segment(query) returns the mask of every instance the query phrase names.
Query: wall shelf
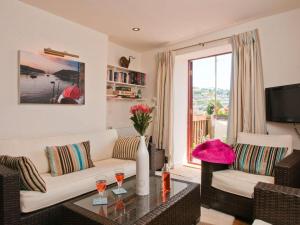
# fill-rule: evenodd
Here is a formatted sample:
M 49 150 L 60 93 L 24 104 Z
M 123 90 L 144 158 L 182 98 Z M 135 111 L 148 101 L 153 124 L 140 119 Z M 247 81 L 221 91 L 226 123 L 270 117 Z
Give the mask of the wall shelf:
M 136 98 L 124 98 L 117 96 L 111 95 L 107 95 L 107 99 L 109 100 L 124 101 L 138 101 L 143 102 L 141 101 L 145 101 L 148 99 L 140 98 L 142 99 Z
M 108 84 L 116 85 L 125 86 L 134 87 L 143 88 L 147 87 L 144 85 L 130 84 L 129 83 L 117 82 L 111 81 L 107 81 Z
M 112 65 L 107 65 L 108 68 L 111 68 L 116 70 L 129 72 L 144 73 L 142 72 L 137 70 L 133 70 L 128 68 Z
M 111 100 L 132 101 L 145 101 L 145 98 L 143 96 L 145 87 L 146 89 L 146 74 L 142 72 L 125 68 L 119 66 L 107 65 L 107 83 L 106 88 L 107 100 Z M 121 97 L 125 95 L 127 97 Z

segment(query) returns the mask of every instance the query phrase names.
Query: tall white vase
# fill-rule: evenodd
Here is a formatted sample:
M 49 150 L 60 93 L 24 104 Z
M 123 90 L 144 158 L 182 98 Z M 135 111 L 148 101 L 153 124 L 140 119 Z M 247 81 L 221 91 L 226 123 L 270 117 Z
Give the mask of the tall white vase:
M 141 135 L 139 145 L 136 157 L 136 194 L 141 196 L 148 195 L 149 193 L 149 167 L 149 155 L 147 147 L 145 141 L 145 137 Z

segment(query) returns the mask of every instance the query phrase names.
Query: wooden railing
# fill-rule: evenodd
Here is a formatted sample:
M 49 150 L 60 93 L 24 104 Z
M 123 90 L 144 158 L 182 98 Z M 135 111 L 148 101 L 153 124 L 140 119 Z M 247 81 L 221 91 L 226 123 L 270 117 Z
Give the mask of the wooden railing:
M 201 143 L 202 141 L 206 136 L 213 137 L 212 131 L 214 130 L 212 128 L 211 117 L 203 115 L 195 115 L 193 116 L 192 129 L 193 129 L 192 136 L 192 141 L 193 145 L 197 145 Z

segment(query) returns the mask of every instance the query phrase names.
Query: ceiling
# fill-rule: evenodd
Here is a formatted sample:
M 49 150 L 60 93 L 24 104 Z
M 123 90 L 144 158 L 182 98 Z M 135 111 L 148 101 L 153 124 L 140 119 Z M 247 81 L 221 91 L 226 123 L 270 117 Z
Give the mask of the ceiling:
M 240 23 L 261 17 L 289 10 L 300 7 L 300 0 L 19 0 L 54 14 L 104 33 L 108 34 L 111 41 L 121 45 L 141 52 L 149 50 L 153 48 L 161 47 L 221 29 L 234 24 Z M 142 31 L 136 32 L 132 31 L 132 27 L 140 27 Z

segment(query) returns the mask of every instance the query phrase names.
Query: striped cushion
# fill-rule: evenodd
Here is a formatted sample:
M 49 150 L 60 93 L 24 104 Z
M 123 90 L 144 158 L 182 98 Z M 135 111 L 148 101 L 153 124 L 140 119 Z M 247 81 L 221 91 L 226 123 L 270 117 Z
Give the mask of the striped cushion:
M 135 160 L 136 158 L 136 152 L 137 152 L 140 140 L 140 137 L 136 136 L 131 136 L 127 137 L 119 137 L 114 146 L 113 153 L 113 158 L 123 159 L 128 160 Z M 149 142 L 149 138 L 147 135 L 145 138 L 146 145 L 148 146 Z
M 90 141 L 86 141 L 81 143 L 62 146 L 54 146 L 46 148 L 47 155 L 49 162 L 52 176 L 58 176 L 82 170 L 89 168 L 94 167 L 90 154 Z
M 255 174 L 271 176 L 274 176 L 274 167 L 276 163 L 280 161 L 284 158 L 286 154 L 288 149 L 285 147 L 274 147 L 260 146 L 245 144 L 236 144 L 234 147 L 236 155 L 235 161 L 233 165 L 233 169 L 242 171 Z
M 43 179 L 42 178 L 39 174 L 36 168 L 29 158 L 23 157 L 13 157 L 9 156 L 4 155 L 0 156 L 0 164 L 1 164 L 11 169 L 15 170 L 19 172 L 20 180 L 21 190 L 36 191 L 37 191 L 45 193 L 46 191 L 46 185 Z

